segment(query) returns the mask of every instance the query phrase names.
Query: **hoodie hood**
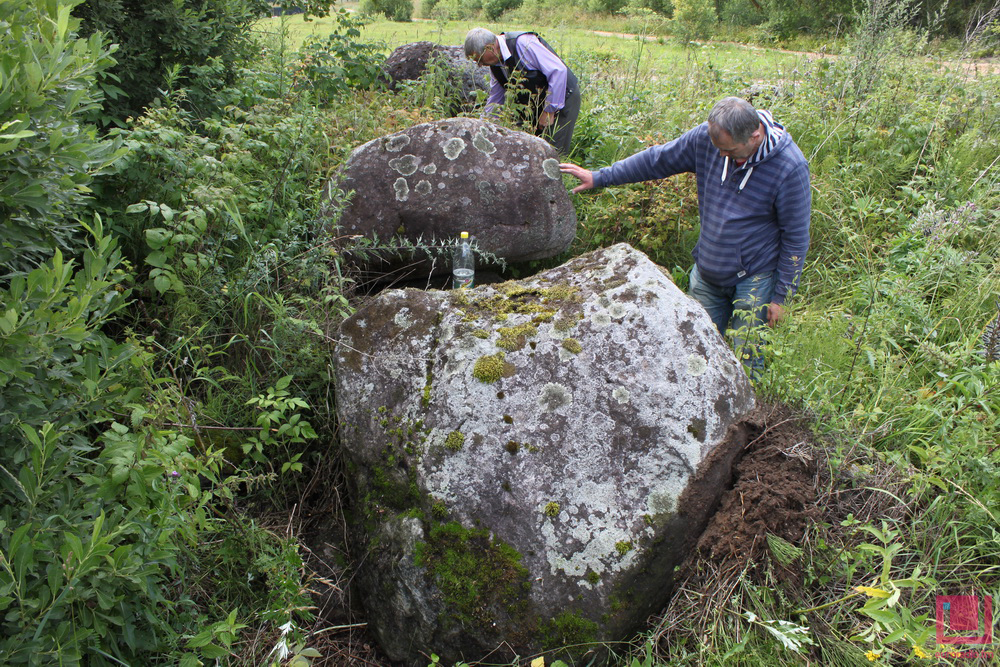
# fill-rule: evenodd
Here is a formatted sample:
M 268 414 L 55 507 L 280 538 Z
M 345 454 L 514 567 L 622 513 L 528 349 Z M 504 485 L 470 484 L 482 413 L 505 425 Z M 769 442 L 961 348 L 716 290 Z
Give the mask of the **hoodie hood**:
M 753 172 L 755 166 L 767 160 L 772 154 L 777 152 L 787 134 L 783 126 L 775 121 L 769 112 L 764 110 L 757 110 L 758 115 L 765 130 L 765 137 L 758 149 L 744 164 L 738 167 L 746 170 L 737 191 L 742 191 Z M 724 161 L 721 180 L 724 184 L 730 170 L 730 158 L 726 157 Z

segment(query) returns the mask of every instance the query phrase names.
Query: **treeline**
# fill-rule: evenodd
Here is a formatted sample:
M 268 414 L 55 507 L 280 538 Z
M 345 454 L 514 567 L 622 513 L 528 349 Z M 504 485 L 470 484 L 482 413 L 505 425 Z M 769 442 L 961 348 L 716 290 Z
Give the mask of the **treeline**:
M 818 0 L 811 2 L 796 0 L 583 0 L 579 3 L 575 0 L 361 0 L 361 11 L 399 21 L 408 21 L 414 16 L 462 20 L 479 17 L 497 21 L 506 14 L 516 18 L 535 18 L 555 14 L 566 17 L 580 16 L 580 10 L 602 15 L 631 15 L 647 11 L 662 19 L 661 28 L 693 32 L 695 37 L 706 38 L 717 32 L 752 29 L 768 37 L 784 40 L 805 33 L 845 37 L 867 16 L 893 14 L 903 16 L 910 28 L 927 32 L 934 39 L 965 39 L 995 19 L 1000 8 L 975 0 L 957 0 L 946 2 L 935 0 L 871 0 L 867 2 L 852 0 Z

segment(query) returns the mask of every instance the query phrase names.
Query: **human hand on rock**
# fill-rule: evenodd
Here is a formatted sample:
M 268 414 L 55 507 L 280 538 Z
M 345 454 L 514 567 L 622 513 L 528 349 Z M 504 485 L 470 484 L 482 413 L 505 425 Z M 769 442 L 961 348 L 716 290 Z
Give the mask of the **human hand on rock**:
M 572 193 L 577 193 L 594 188 L 593 172 L 571 163 L 560 163 L 559 166 L 561 172 L 569 174 L 580 180 L 581 184 L 573 189 Z

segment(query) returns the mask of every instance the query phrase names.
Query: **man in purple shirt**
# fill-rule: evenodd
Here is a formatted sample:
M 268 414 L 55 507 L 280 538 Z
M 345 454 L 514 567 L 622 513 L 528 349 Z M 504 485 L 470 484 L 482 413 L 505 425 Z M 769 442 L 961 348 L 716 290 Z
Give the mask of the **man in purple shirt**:
M 485 28 L 474 28 L 468 32 L 465 42 L 465 54 L 479 65 L 489 66 L 491 73 L 491 88 L 485 111 L 489 114 L 497 105 L 505 103 L 508 88 L 516 97 L 517 103 L 527 107 L 521 122 L 529 123 L 536 133 L 548 139 L 563 157 L 568 155 L 574 128 L 580 109 L 579 85 L 575 75 L 544 40 L 533 32 L 507 32 L 497 35 Z

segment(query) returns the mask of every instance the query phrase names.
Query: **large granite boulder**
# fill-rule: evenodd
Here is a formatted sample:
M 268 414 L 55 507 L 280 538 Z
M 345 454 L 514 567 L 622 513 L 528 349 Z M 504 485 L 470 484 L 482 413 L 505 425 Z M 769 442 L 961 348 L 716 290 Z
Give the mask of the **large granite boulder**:
M 439 68 L 455 97 L 463 105 L 474 105 L 477 91 L 488 92 L 490 84 L 490 73 L 488 67 L 478 66 L 465 57 L 463 46 L 446 46 L 426 41 L 421 41 L 400 46 L 393 51 L 383 65 L 383 69 L 392 87 L 398 90 L 400 82 L 416 80 L 435 67 Z
M 625 243 L 585 255 L 531 278 L 467 290 L 385 290 L 342 325 L 336 362 L 338 415 L 354 494 L 359 593 L 381 645 L 391 659 L 418 666 L 431 651 L 450 662 L 489 658 L 495 664 L 570 645 L 569 658 L 586 661 L 593 642 L 628 639 L 669 599 L 673 572 L 697 538 L 729 480 L 733 459 L 747 442 L 741 421 L 755 403 L 748 379 L 701 306 L 678 290 L 660 268 Z
M 338 188 L 355 193 L 339 216 L 339 233 L 388 240 L 396 238 L 410 243 L 455 240 L 462 231 L 469 231 L 480 248 L 510 263 L 552 257 L 569 247 L 576 234 L 576 215 L 560 173 L 556 150 L 543 139 L 477 119 L 456 118 L 421 124 L 369 142 L 354 150 L 337 177 L 328 186 L 328 195 Z M 416 262 L 412 254 L 381 255 L 377 265 L 370 254 L 357 259 L 363 265 L 388 272 L 406 270 L 426 274 L 430 264 Z M 334 219 L 337 213 L 329 198 L 321 214 Z M 448 272 L 448 262 L 439 260 L 435 268 Z

